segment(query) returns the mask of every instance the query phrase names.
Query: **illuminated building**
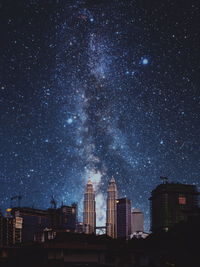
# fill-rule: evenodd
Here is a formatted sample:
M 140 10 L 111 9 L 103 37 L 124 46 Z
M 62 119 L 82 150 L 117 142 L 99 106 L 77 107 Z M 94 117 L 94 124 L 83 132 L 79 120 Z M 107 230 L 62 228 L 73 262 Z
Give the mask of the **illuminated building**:
M 131 234 L 131 201 L 127 198 L 122 198 L 117 200 L 117 238 L 122 238 L 129 239 Z
M 92 182 L 89 180 L 86 186 L 84 197 L 84 202 L 83 221 L 83 229 L 85 233 L 90 234 L 95 232 L 96 223 L 96 219 L 95 200 L 95 196 Z
M 107 235 L 113 237 L 111 238 L 116 238 L 117 236 L 117 202 L 116 204 L 117 196 L 117 188 L 114 177 L 112 178 L 109 183 L 108 189 L 107 192 L 107 203 L 106 222 L 106 231 Z
M 3 217 L 1 213 L 0 216 L 0 246 L 8 246 L 23 242 L 22 241 L 22 222 L 23 222 L 22 218 L 19 217 L 13 218 L 11 216 Z
M 198 209 L 198 194 L 196 186 L 192 185 L 183 184 L 177 183 L 170 183 L 166 182 L 159 185 L 153 190 L 150 198 L 151 204 L 151 228 L 152 232 L 167 231 L 173 226 L 177 223 L 183 221 L 187 221 L 189 213 L 190 215 L 192 211 Z

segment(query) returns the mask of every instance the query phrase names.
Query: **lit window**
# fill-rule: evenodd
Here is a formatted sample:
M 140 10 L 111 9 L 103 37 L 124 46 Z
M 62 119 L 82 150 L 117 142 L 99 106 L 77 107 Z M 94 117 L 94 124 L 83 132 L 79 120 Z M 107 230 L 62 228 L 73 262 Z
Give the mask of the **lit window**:
M 186 197 L 184 196 L 179 196 L 179 204 L 181 205 L 185 205 L 186 203 Z

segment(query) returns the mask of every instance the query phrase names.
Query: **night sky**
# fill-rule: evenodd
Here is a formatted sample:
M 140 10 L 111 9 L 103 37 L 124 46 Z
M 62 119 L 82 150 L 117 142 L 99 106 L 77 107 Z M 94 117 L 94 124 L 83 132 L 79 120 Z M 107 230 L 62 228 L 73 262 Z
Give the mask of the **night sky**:
M 160 176 L 168 176 L 170 181 L 200 185 L 200 35 L 199 31 L 200 19 L 200 1 L 154 0 L 76 0 L 0 0 L 0 160 L 0 206 L 3 212 L 10 206 L 10 197 L 22 194 L 22 205 L 48 209 L 52 194 L 60 206 L 62 202 L 69 205 L 75 201 L 79 203 L 79 217 L 82 221 L 82 204 L 84 188 L 88 177 L 95 183 L 98 225 L 105 225 L 106 193 L 109 179 L 115 177 L 120 197 L 126 196 L 132 200 L 132 206 L 141 209 L 145 216 L 145 228 L 148 232 L 150 221 L 149 198 L 152 190 L 160 183 Z M 17 201 L 13 199 L 13 205 L 17 205 Z

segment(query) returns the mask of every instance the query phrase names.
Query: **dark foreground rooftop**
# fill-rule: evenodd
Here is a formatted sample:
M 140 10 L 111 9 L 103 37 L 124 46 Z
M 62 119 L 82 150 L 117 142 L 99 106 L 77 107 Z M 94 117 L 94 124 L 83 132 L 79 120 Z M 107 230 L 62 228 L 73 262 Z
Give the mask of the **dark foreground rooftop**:
M 59 233 L 55 239 L 42 243 L 29 243 L 23 244 L 13 247 L 4 247 L 0 248 L 0 266 L 3 267 L 51 267 L 98 266 L 141 267 L 168 267 L 172 266 L 177 267 L 200 267 L 199 249 L 200 233 L 200 216 L 197 215 L 186 223 L 178 223 L 170 232 L 151 235 L 146 240 L 138 239 L 133 239 L 128 241 L 122 240 L 115 240 L 103 235 L 104 236 L 87 235 L 83 234 Z

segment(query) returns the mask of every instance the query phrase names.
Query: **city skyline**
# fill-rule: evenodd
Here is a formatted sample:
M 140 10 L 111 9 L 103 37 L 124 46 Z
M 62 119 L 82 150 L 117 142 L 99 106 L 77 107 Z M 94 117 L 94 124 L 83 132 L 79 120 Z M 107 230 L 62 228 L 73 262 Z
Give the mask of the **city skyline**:
M 52 197 L 59 203 L 79 202 L 79 214 L 83 213 L 83 199 L 85 186 L 89 177 L 91 177 L 96 196 L 97 225 L 105 225 L 107 186 L 112 175 L 115 179 L 120 197 L 126 197 L 132 201 L 132 207 L 140 209 L 144 215 L 144 230 L 150 231 L 150 216 L 149 201 L 150 193 L 160 182 L 160 176 L 169 177 L 169 181 L 196 185 L 199 190 L 200 156 L 200 93 L 199 19 L 200 4 L 196 0 L 186 1 L 181 4 L 174 0 L 162 2 L 133 0 L 68 0 L 29 1 L 0 1 L 1 22 L 0 27 L 1 38 L 0 53 L 0 179 L 0 207 L 3 213 L 12 203 L 43 208 L 49 207 Z

